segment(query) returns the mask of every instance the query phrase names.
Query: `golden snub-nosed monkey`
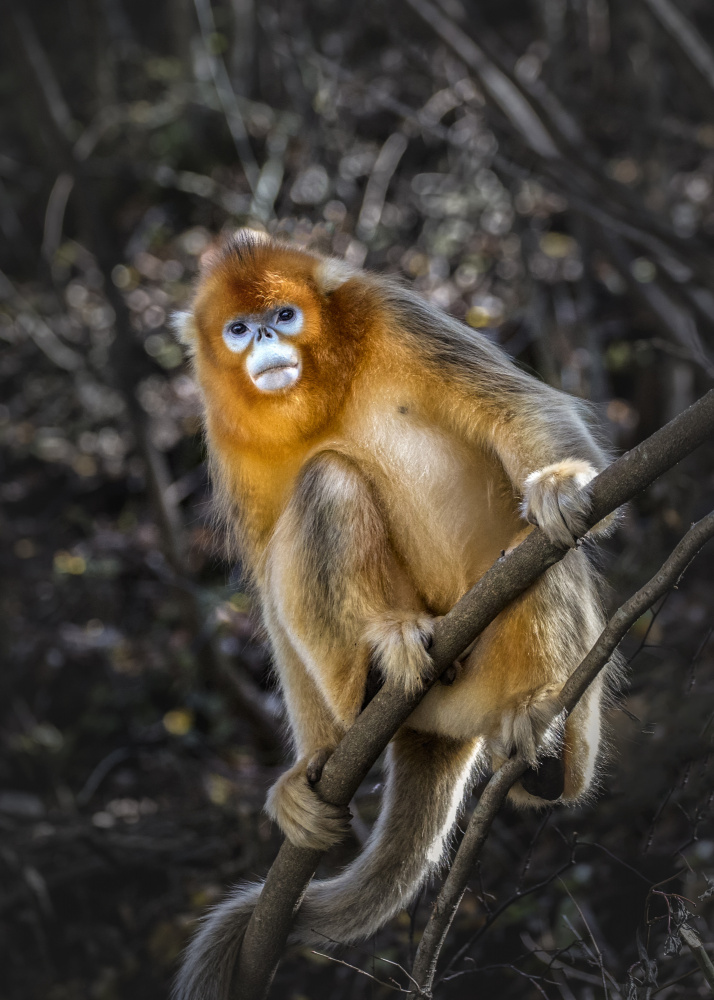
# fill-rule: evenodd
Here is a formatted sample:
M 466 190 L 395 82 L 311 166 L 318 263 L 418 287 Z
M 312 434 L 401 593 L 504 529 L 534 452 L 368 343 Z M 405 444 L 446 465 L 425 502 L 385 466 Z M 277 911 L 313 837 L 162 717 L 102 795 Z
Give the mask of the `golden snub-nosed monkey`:
M 177 332 L 190 351 L 204 403 L 206 432 L 216 497 L 257 593 L 291 727 L 295 764 L 271 788 L 266 809 L 295 845 L 327 849 L 345 835 L 347 813 L 323 802 L 313 788 L 326 758 L 361 711 L 370 664 L 391 682 L 414 689 L 429 662 L 427 650 L 433 626 L 503 552 L 517 544 L 537 523 L 552 540 L 570 545 L 583 531 L 590 481 L 606 462 L 583 418 L 581 404 L 520 371 L 488 338 L 450 318 L 398 283 L 244 230 L 207 252 L 191 309 L 175 317 Z M 470 777 L 479 762 L 496 767 L 516 749 L 533 762 L 554 697 L 602 628 L 596 580 L 584 551 L 574 547 L 485 629 L 451 685 L 436 684 L 389 746 L 387 786 L 379 819 L 361 856 L 339 876 L 311 884 L 297 917 L 291 940 L 308 944 L 364 939 L 409 902 L 441 854 Z M 593 780 L 598 755 L 602 682 L 594 684 L 550 745 L 551 757 L 514 787 L 510 799 L 523 806 L 582 799 Z M 188 949 L 176 986 L 176 1000 L 219 1000 L 227 996 L 232 967 L 260 885 L 235 890 L 209 913 Z

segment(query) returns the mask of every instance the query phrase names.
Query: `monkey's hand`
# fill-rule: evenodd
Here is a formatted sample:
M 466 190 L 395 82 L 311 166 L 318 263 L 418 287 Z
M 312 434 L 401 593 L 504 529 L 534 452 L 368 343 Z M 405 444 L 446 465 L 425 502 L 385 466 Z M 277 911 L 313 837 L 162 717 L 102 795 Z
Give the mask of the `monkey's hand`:
M 387 682 L 399 685 L 408 693 L 413 693 L 421 687 L 423 679 L 428 676 L 432 668 L 432 662 L 428 652 L 436 619 L 419 612 L 391 612 L 377 616 L 368 624 L 365 637 L 372 647 L 373 662 L 377 664 Z
M 324 802 L 312 786 L 318 781 L 323 767 L 331 751 L 320 750 L 311 757 L 302 758 L 278 779 L 268 793 L 265 810 L 272 819 L 276 821 L 288 839 L 298 847 L 326 850 L 343 839 L 349 830 L 350 815 L 349 810 Z
M 587 526 L 586 518 L 590 508 L 590 497 L 588 485 L 598 472 L 588 462 L 572 459 L 568 459 L 532 472 L 525 480 L 521 514 L 530 523 L 539 526 L 551 541 L 557 544 L 573 547 L 576 539 L 585 533 Z

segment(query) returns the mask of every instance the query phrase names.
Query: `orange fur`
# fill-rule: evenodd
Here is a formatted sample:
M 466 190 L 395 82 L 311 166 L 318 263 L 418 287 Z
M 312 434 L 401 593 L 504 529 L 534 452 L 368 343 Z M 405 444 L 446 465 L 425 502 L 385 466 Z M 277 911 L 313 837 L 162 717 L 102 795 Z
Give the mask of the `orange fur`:
M 191 311 L 177 321 L 190 345 L 205 405 L 206 431 L 218 501 L 256 586 L 288 710 L 297 762 L 270 791 L 269 811 L 296 844 L 324 848 L 342 835 L 343 818 L 319 800 L 307 779 L 309 761 L 325 758 L 360 711 L 370 662 L 375 662 L 387 680 L 409 690 L 418 686 L 435 617 L 444 614 L 500 555 L 538 523 L 554 541 L 573 546 L 588 508 L 587 483 L 605 461 L 576 402 L 520 372 L 485 338 L 442 314 L 396 283 L 245 232 L 211 250 Z M 563 800 L 574 801 L 586 793 L 595 773 L 599 738 L 601 689 L 595 689 L 564 727 L 544 733 L 544 720 L 560 688 L 599 632 L 601 619 L 595 577 L 583 552 L 575 548 L 494 621 L 470 651 L 452 686 L 435 685 L 421 702 L 394 747 L 383 817 L 362 858 L 338 878 L 311 887 L 294 932 L 304 942 L 313 933 L 347 941 L 365 937 L 409 899 L 441 851 L 474 764 L 500 763 L 516 748 L 535 764 L 539 745 L 564 762 Z M 241 891 L 216 910 L 191 948 L 177 987 L 180 1000 L 222 997 L 225 941 L 240 938 L 254 898 Z M 288 340 L 300 359 L 300 375 L 288 388 L 262 392 L 247 367 L 263 336 L 277 346 Z M 511 799 L 520 804 L 542 805 L 536 777 L 528 787 L 516 786 Z M 282 335 L 278 313 L 286 305 L 302 319 L 299 334 Z M 250 323 L 249 347 L 227 347 L 235 320 L 242 331 Z M 425 823 L 415 826 L 410 818 L 422 808 L 423 779 L 431 782 Z

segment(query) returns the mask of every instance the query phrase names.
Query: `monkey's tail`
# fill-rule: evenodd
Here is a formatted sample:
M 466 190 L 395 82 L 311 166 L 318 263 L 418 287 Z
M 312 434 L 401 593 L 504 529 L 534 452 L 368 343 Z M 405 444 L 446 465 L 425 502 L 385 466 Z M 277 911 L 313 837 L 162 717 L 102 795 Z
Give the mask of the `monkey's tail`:
M 354 943 L 371 935 L 412 900 L 432 868 L 441 861 L 449 834 L 453 827 L 476 756 L 476 741 L 461 741 L 402 729 L 390 745 L 387 782 L 380 816 L 362 853 L 344 872 L 335 878 L 314 882 L 307 891 L 290 937 L 290 942 L 328 948 L 337 943 Z M 234 966 L 246 928 L 262 887 L 255 884 L 237 889 L 210 912 L 188 948 L 175 987 L 174 1000 L 228 1000 Z

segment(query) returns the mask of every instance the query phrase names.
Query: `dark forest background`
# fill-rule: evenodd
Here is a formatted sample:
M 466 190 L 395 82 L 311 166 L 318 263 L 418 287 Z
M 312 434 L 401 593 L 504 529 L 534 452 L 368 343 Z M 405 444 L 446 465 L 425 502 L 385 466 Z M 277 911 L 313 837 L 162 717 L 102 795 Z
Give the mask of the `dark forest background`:
M 3 1 L 0 40 L 0 436 L 2 440 L 2 672 L 0 679 L 0 995 L 3 1000 L 151 1000 L 166 996 L 178 955 L 200 914 L 231 883 L 265 873 L 280 837 L 260 811 L 266 790 L 286 761 L 281 711 L 238 568 L 224 563 L 211 516 L 198 395 L 167 318 L 189 300 L 198 257 L 214 233 L 248 222 L 384 272 L 399 273 L 425 296 L 497 340 L 516 361 L 552 384 L 593 401 L 604 435 L 621 451 L 649 434 L 711 386 L 714 350 L 714 10 L 706 0 L 390 0 L 213 0 Z M 714 955 L 714 857 L 712 731 L 714 700 L 714 575 L 710 547 L 663 603 L 639 622 L 625 643 L 631 681 L 610 715 L 611 747 L 597 800 L 576 810 L 500 816 L 444 952 L 438 998 L 697 998 L 713 992 L 677 930 L 687 918 Z M 611 609 L 649 577 L 692 521 L 714 507 L 714 445 L 709 443 L 630 505 L 617 536 L 602 547 Z M 288 1000 L 383 998 L 401 983 L 431 899 L 429 893 L 371 942 L 334 958 L 294 950 L 280 968 L 271 996 Z M 380 804 L 377 769 L 356 798 L 355 839 L 329 856 L 325 872 L 353 857 Z

